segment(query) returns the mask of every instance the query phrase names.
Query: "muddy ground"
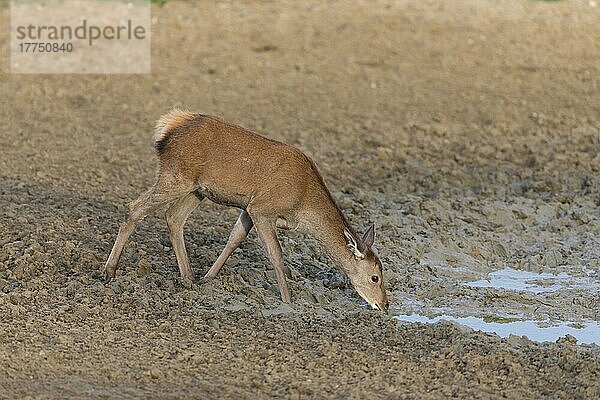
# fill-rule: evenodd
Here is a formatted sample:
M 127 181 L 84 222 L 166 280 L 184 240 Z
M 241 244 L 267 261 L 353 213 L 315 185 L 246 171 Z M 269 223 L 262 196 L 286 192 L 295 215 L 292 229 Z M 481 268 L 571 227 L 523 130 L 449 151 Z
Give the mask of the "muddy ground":
M 175 105 L 225 117 L 271 137 L 297 145 L 315 159 L 340 206 L 360 231 L 373 220 L 378 226 L 376 247 L 383 259 L 394 313 L 449 311 L 455 315 L 497 316 L 516 315 L 535 320 L 600 321 L 598 292 L 585 287 L 541 295 L 465 286 L 466 282 L 503 268 L 584 276 L 596 284 L 600 279 L 600 9 L 591 2 L 489 1 L 362 1 L 344 2 L 169 2 L 153 7 L 152 75 L 8 75 L 8 51 L 2 52 L 0 149 L 0 398 L 561 398 L 598 398 L 600 394 L 600 348 L 566 341 L 539 344 L 519 337 L 504 339 L 447 323 L 433 325 L 405 324 L 368 309 L 310 239 L 294 232 L 281 235 L 286 259 L 293 271 L 291 307 L 280 303 L 273 274 L 253 232 L 216 280 L 189 287 L 182 284 L 161 213 L 147 218 L 135 233 L 122 258 L 116 281 L 104 283 L 100 272 L 130 201 L 153 182 L 155 163 L 151 140 L 154 120 Z M 190 218 L 185 235 L 195 274 L 202 275 L 221 251 L 237 212 L 205 202 Z M 8 49 L 8 29 L 0 30 L 0 48 Z M 8 6 L 1 5 L 0 17 L 8 22 Z

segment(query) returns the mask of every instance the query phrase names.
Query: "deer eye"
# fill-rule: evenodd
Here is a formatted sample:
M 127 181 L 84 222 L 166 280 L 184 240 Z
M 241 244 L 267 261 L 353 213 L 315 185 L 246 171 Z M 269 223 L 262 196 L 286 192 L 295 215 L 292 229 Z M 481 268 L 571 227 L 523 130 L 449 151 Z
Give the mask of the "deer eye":
M 376 275 L 372 275 L 371 277 L 371 281 L 374 283 L 378 283 L 379 279 L 380 278 Z

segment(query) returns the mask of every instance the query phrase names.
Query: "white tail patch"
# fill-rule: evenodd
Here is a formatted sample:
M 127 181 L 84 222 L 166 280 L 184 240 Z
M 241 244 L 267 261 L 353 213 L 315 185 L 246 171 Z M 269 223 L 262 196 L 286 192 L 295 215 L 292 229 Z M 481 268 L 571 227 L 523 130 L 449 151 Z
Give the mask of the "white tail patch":
M 185 110 L 174 108 L 169 112 L 161 116 L 156 123 L 155 127 L 154 142 L 157 143 L 164 139 L 168 132 L 173 129 L 181 125 L 195 116 L 195 113 Z

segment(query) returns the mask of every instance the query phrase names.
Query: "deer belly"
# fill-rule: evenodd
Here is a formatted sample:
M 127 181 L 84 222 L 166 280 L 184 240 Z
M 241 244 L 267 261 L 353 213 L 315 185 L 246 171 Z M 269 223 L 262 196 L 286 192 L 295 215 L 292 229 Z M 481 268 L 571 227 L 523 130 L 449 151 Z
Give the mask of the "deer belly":
M 250 201 L 250 195 L 245 193 L 237 193 L 234 191 L 225 190 L 208 186 L 210 185 L 201 185 L 197 191 L 201 195 L 218 204 L 229 206 L 237 207 L 245 209 Z

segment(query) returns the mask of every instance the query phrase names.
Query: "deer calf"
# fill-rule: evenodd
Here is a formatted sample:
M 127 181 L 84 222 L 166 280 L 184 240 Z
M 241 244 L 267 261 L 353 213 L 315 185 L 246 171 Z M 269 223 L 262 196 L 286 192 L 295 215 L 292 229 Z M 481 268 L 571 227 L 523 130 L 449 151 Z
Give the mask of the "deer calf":
M 159 163 L 156 181 L 152 187 L 131 203 L 128 219 L 121 226 L 104 270 L 107 279 L 114 278 L 119 258 L 128 239 L 137 225 L 145 216 L 163 206 L 168 206 L 165 218 L 182 277 L 193 280 L 194 276 L 190 266 L 183 238 L 183 227 L 187 218 L 205 197 L 218 204 L 236 207 L 242 210 L 223 251 L 204 277 L 211 278 L 216 276 L 228 258 L 254 227 L 274 268 L 282 301 L 291 301 L 281 249 L 276 232 L 277 228 L 301 230 L 314 236 L 324 247 L 337 266 L 349 277 L 358 294 L 376 309 L 387 310 L 388 301 L 383 280 L 382 264 L 372 249 L 375 234 L 373 225 L 359 238 L 335 203 L 313 161 L 295 147 L 269 139 L 236 125 L 228 123 L 216 117 L 175 109 L 159 119 L 156 125 L 154 141 Z

